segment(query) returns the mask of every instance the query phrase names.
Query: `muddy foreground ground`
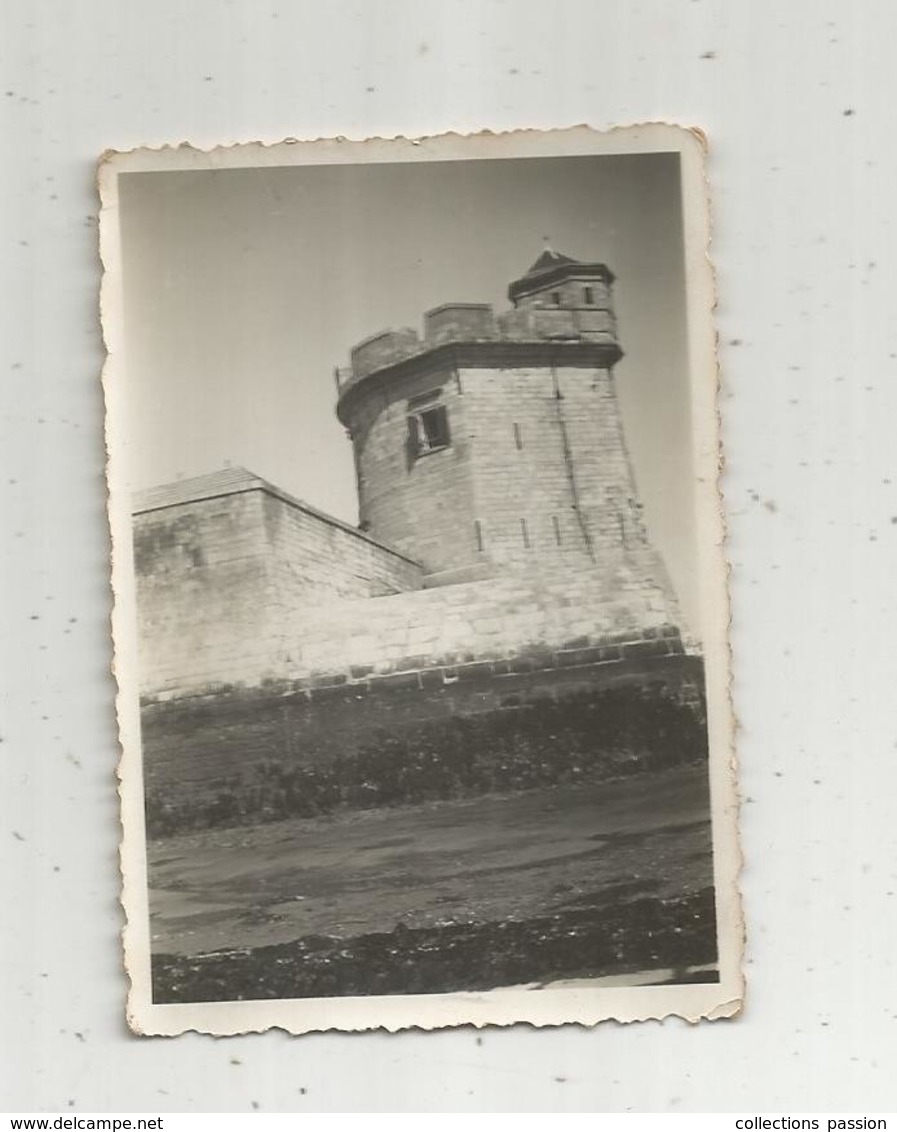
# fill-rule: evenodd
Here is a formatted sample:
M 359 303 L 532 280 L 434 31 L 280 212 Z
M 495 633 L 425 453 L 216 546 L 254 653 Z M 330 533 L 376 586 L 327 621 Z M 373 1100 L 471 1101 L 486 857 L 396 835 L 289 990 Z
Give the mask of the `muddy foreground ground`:
M 691 766 L 610 782 L 569 785 L 504 796 L 492 796 L 189 834 L 161 840 L 149 845 L 155 1001 L 187 1001 L 377 993 L 422 993 L 623 974 L 653 969 L 685 979 L 690 968 L 712 966 L 716 956 L 709 813 L 706 766 Z

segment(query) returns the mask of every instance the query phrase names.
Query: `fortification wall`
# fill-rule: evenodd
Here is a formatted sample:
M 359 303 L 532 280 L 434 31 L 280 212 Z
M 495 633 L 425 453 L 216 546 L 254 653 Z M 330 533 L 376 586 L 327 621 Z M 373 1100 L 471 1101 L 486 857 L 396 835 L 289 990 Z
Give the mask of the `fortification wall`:
M 136 515 L 133 530 L 139 628 L 138 644 L 143 689 L 153 689 L 242 680 L 251 684 L 260 682 L 269 671 L 276 591 L 268 557 L 260 492 L 248 492 L 181 504 Z
M 631 564 L 621 559 L 601 573 L 588 564 L 576 569 L 532 571 L 360 602 L 343 602 L 283 621 L 283 675 L 296 687 L 318 687 L 335 684 L 401 679 L 406 673 L 438 668 L 449 681 L 465 665 L 497 662 L 532 667 L 526 657 L 562 654 L 559 665 L 626 658 L 625 646 L 651 641 L 651 651 L 659 655 L 683 651 L 675 608 L 660 587 L 646 584 L 641 562 Z
M 368 538 L 362 533 L 321 515 L 315 511 L 268 492 L 261 492 L 261 500 L 265 542 L 268 548 L 269 568 L 278 602 L 286 609 L 304 611 L 330 601 L 376 597 L 418 589 L 422 583 L 422 572 L 419 565 Z
M 221 684 L 257 685 L 266 680 L 284 678 L 283 626 L 286 618 L 293 632 L 301 632 L 301 620 L 324 602 L 357 599 L 410 590 L 421 585 L 420 567 L 338 521 L 324 517 L 244 473 L 245 477 L 218 489 L 212 484 L 201 498 L 190 498 L 190 481 L 174 486 L 186 502 L 171 501 L 134 515 L 134 548 L 138 606 L 141 676 L 144 693 L 183 692 Z
M 253 530 L 261 535 L 253 550 L 266 561 L 253 560 L 227 592 L 220 595 L 216 578 L 205 578 L 206 591 L 183 589 L 193 597 L 175 603 L 160 595 L 165 614 L 172 608 L 166 636 L 148 619 L 141 631 L 148 658 L 143 688 L 147 698 L 177 698 L 208 694 L 227 686 L 254 688 L 265 682 L 295 689 L 411 682 L 420 687 L 431 678 L 447 684 L 482 665 L 525 671 L 551 657 L 551 668 L 620 661 L 639 655 L 665 656 L 683 653 L 675 606 L 660 586 L 647 584 L 642 561 L 621 559 L 601 572 L 588 563 L 576 569 L 513 572 L 498 578 L 366 599 L 308 600 L 310 589 L 295 599 L 284 589 L 268 552 L 262 507 Z M 205 645 L 200 630 L 220 612 L 223 623 Z

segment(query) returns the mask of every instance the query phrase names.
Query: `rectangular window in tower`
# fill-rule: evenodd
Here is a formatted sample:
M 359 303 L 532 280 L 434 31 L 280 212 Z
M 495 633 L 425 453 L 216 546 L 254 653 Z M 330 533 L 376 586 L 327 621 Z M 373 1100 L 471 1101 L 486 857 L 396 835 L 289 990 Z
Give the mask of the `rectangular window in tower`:
M 478 520 L 474 520 L 474 526 L 477 552 L 483 552 L 484 548 L 484 542 L 481 522 Z
M 525 518 L 520 518 L 521 534 L 524 547 L 529 549 L 531 545 L 530 540 L 527 523 Z
M 523 446 L 521 430 L 519 424 L 515 422 L 513 425 L 513 430 L 516 449 L 521 450 Z
M 559 546 L 562 544 L 562 539 L 559 521 L 557 516 L 553 514 L 552 520 L 556 544 Z
M 561 307 L 561 296 L 560 292 L 552 292 L 552 300 L 555 307 Z
M 408 445 L 412 457 L 416 458 L 450 447 L 450 438 L 447 409 L 444 405 L 436 404 L 410 411 L 407 416 L 408 428 Z
M 594 305 L 594 295 L 592 287 L 586 286 L 584 289 L 584 303 L 589 306 Z

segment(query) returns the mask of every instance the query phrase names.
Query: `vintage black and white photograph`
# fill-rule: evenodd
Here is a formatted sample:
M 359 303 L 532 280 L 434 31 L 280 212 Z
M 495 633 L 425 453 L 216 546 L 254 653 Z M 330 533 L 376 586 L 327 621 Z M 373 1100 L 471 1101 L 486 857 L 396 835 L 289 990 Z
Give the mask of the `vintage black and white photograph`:
M 702 138 L 678 127 L 652 126 L 597 134 L 588 130 L 366 142 L 306 142 L 205 151 L 182 148 L 107 155 L 101 168 L 104 337 L 116 668 L 122 748 L 123 867 L 130 1025 L 139 1032 L 353 1029 L 732 1016 L 741 1007 L 741 938 L 726 601 L 708 209 Z

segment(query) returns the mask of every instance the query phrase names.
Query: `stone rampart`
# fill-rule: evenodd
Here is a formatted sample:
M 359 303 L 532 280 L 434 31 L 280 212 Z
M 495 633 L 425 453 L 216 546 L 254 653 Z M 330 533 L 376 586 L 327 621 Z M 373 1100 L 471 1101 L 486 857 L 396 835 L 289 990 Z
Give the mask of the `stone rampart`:
M 270 573 L 252 590 L 255 619 L 235 624 L 227 641 L 215 637 L 217 646 L 185 655 L 186 644 L 149 659 L 143 691 L 150 700 L 212 694 L 233 687 L 252 688 L 266 682 L 294 690 L 384 682 L 419 686 L 436 679 L 448 683 L 480 670 L 531 670 L 534 658 L 542 658 L 552 668 L 619 661 L 642 655 L 663 657 L 684 652 L 675 617 L 660 587 L 646 587 L 644 569 L 637 558 L 600 573 L 591 568 L 537 571 L 375 598 L 303 601 L 291 598 Z M 152 653 L 160 636 L 150 634 L 145 645 Z M 240 663 L 246 654 L 256 658 L 247 668 Z M 176 620 L 183 611 L 174 609 L 171 616 Z
M 138 598 L 140 665 L 144 693 L 174 688 L 182 692 L 211 684 L 237 682 L 252 685 L 284 674 L 281 638 L 285 616 L 292 627 L 322 602 L 348 601 L 411 590 L 421 585 L 421 570 L 416 564 L 351 527 L 310 508 L 239 468 L 144 493 L 138 498 L 134 520 L 134 551 Z

